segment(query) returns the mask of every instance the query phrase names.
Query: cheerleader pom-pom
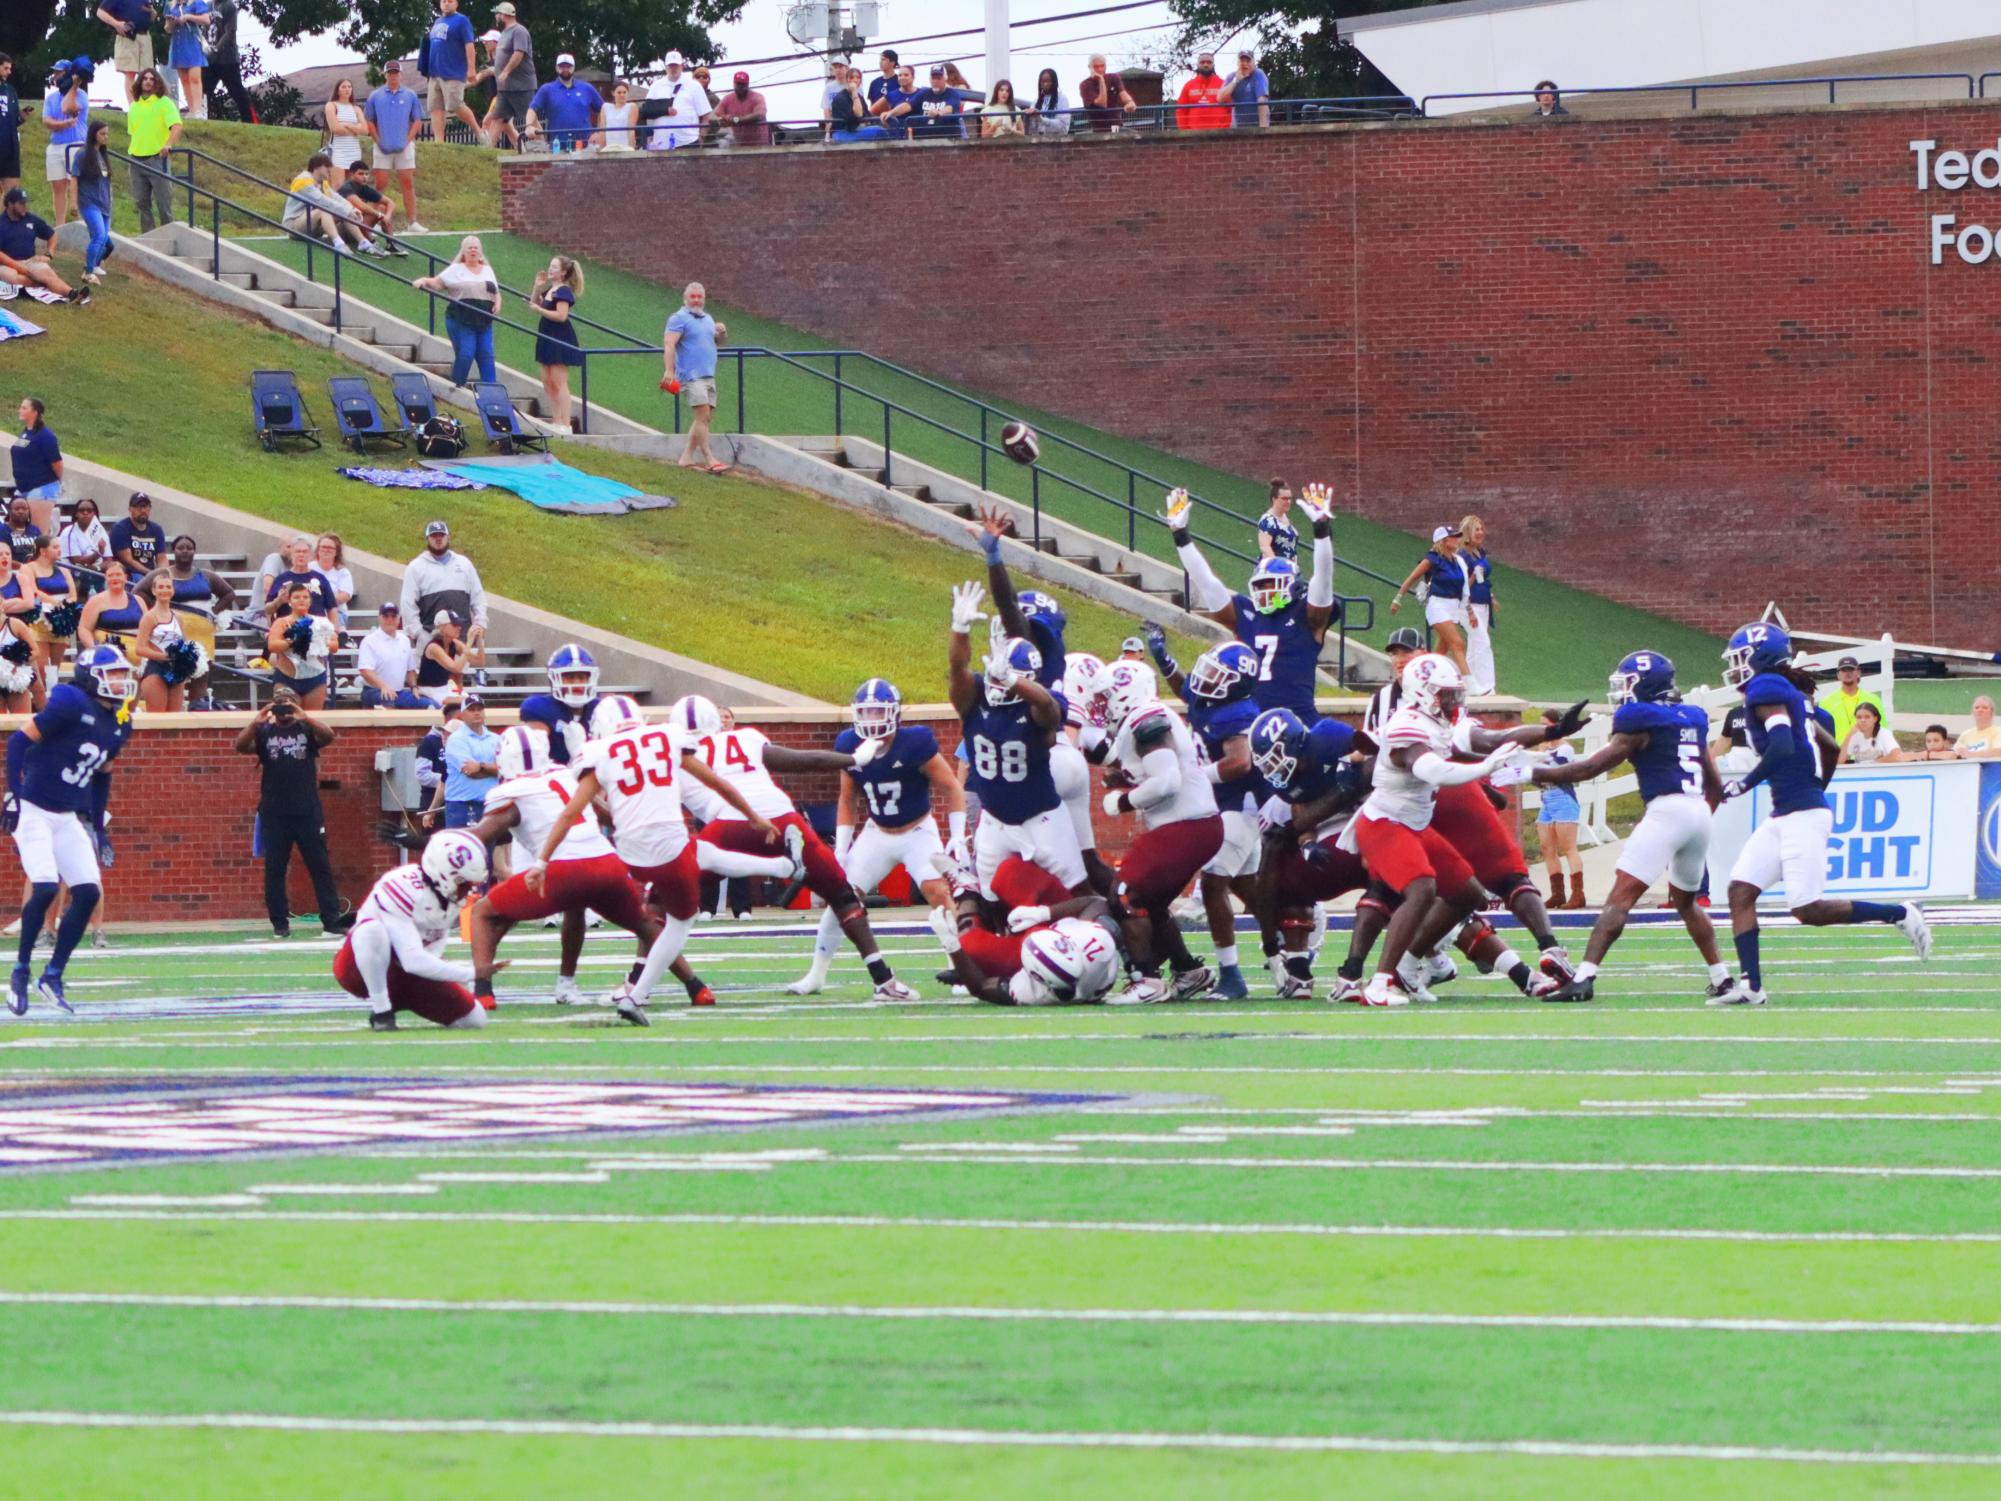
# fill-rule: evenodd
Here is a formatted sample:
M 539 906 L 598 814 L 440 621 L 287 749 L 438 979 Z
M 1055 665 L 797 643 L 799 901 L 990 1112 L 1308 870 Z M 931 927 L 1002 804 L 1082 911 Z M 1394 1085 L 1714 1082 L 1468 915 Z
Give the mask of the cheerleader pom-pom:
M 323 660 L 332 654 L 337 640 L 337 630 L 332 621 L 323 617 L 313 617 L 313 635 L 310 654 L 313 658 Z
M 4 652 L 0 652 L 0 692 L 11 695 L 28 691 L 33 683 L 34 673 L 32 666 L 21 664 L 5 658 Z
M 9 636 L 4 645 L 0 645 L 0 658 L 11 664 L 19 666 L 26 666 L 32 662 L 34 655 L 34 646 L 32 642 L 21 638 Z
M 170 686 L 197 680 L 205 675 L 208 667 L 207 655 L 199 644 L 184 639 L 170 643 L 165 649 L 165 663 L 166 677 Z
M 52 636 L 61 639 L 68 639 L 74 636 L 80 621 L 83 606 L 73 601 L 66 601 L 52 607 L 46 612 L 45 623 Z
M 302 616 L 291 623 L 286 632 L 286 638 L 289 648 L 294 655 L 301 656 L 309 655 L 316 641 L 315 620 L 309 616 Z

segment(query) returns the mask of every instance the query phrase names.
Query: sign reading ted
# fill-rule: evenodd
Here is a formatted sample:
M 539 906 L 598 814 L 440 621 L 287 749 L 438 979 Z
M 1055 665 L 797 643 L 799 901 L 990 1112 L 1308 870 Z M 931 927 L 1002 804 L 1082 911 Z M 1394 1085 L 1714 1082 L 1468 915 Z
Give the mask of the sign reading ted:
M 1971 186 L 1990 191 L 2001 187 L 2001 140 L 1995 146 L 1969 154 L 1960 150 L 1939 151 L 1936 139 L 1909 141 L 1909 149 L 1916 160 L 1916 186 L 1920 192 L 1934 189 L 1952 194 Z M 1996 257 L 1997 230 L 1981 224 L 1960 225 L 1955 214 L 1932 214 L 1930 221 L 1930 259 L 1932 265 L 1940 265 L 1949 246 L 1965 264 L 1980 264 Z

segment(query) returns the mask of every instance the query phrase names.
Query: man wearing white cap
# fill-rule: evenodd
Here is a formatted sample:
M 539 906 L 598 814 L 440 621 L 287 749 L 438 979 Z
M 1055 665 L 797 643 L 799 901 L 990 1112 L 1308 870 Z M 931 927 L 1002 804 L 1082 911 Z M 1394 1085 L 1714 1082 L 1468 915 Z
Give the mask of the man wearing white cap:
M 698 143 L 700 123 L 711 114 L 707 93 L 685 70 L 685 60 L 677 50 L 666 54 L 664 75 L 652 84 L 640 112 L 642 119 L 664 121 L 664 128 L 655 128 L 648 135 L 646 149 L 660 151 L 692 146 Z
M 503 132 L 519 147 L 519 132 L 525 124 L 529 106 L 538 86 L 532 42 L 526 29 L 519 23 L 513 0 L 501 0 L 491 10 L 500 35 L 494 46 L 492 67 L 487 76 L 495 88 L 494 102 L 487 115 L 488 144 L 496 144 Z
M 568 52 L 559 54 L 556 62 L 557 80 L 543 85 L 534 95 L 527 112 L 526 134 L 531 138 L 546 132 L 550 153 L 558 154 L 577 150 L 588 141 L 601 122 L 603 100 L 592 84 L 575 78 L 575 57 Z

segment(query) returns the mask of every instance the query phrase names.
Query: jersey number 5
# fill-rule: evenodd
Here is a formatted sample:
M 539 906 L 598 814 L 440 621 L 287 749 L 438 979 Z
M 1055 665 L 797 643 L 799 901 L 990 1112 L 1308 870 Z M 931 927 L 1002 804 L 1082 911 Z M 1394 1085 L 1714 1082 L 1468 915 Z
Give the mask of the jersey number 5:
M 635 738 L 612 742 L 611 753 L 622 769 L 613 789 L 624 796 L 636 795 L 646 784 L 663 787 L 672 785 L 674 773 L 673 755 L 669 738 L 665 731 L 653 730 Z

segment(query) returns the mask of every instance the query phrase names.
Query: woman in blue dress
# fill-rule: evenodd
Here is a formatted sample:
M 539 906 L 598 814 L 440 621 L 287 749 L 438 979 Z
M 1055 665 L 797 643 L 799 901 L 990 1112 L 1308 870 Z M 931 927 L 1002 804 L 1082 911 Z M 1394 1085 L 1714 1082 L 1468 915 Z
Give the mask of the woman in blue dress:
M 208 58 L 206 32 L 215 20 L 209 0 L 169 0 L 165 16 L 169 39 L 169 64 L 179 76 L 183 114 L 190 119 L 207 119 L 202 73 Z
M 580 341 L 571 321 L 572 310 L 583 290 L 583 271 L 573 259 L 558 254 L 536 276 L 527 302 L 531 311 L 539 315 L 535 353 L 552 420 L 559 428 L 575 430 L 571 415 L 570 368 L 585 363 Z

